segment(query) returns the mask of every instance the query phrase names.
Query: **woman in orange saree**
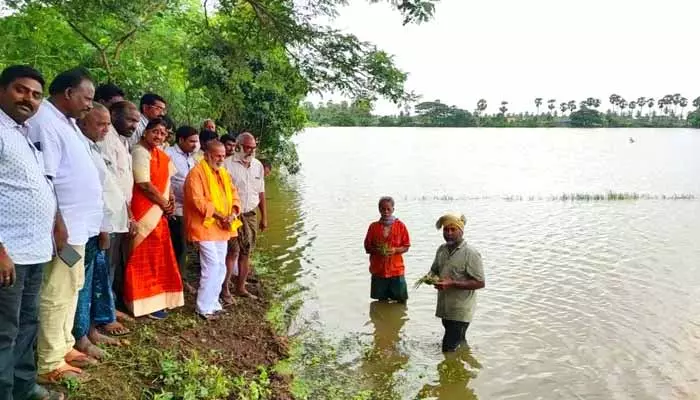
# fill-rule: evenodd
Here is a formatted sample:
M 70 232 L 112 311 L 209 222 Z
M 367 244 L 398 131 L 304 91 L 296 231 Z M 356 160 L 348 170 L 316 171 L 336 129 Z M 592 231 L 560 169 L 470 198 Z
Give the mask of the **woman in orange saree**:
M 135 317 L 146 315 L 154 319 L 164 319 L 167 315 L 166 310 L 184 305 L 183 287 L 168 228 L 167 217 L 174 212 L 174 204 L 170 186 L 170 178 L 175 172 L 175 167 L 168 156 L 160 147 L 167 136 L 166 123 L 160 119 L 155 119 L 149 122 L 140 141 L 134 147 L 132 151 L 134 179 L 134 187 L 131 208 L 137 231 L 132 239 L 131 254 L 125 270 L 124 289 L 124 299 L 127 307 Z

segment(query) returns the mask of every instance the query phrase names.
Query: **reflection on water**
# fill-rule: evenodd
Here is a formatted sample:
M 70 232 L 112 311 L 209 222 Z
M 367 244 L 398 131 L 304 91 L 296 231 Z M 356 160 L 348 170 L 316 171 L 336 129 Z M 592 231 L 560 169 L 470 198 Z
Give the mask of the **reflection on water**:
M 397 374 L 408 362 L 409 356 L 400 350 L 399 343 L 401 330 L 407 320 L 406 305 L 402 304 L 377 301 L 372 301 L 369 308 L 370 322 L 373 332 L 373 339 L 371 348 L 365 352 L 361 367 L 365 382 L 369 382 L 369 387 L 383 399 L 391 400 L 400 398 L 397 386 L 399 378 Z
M 469 349 L 461 349 L 456 353 L 444 354 L 444 360 L 437 365 L 437 369 L 439 378 L 436 384 L 426 383 L 418 393 L 417 398 L 422 399 L 453 400 L 475 400 L 478 398 L 472 389 L 468 387 L 469 382 L 476 374 L 472 370 L 480 367 L 479 363 L 472 355 Z
M 274 249 L 283 276 L 308 288 L 300 320 L 309 321 L 333 339 L 360 338 L 353 361 L 364 381 L 388 399 L 438 398 L 443 399 L 700 399 L 700 312 L 697 305 L 700 298 L 700 134 L 692 130 L 630 130 L 520 129 L 316 129 L 298 136 L 302 173 L 280 186 L 269 184 L 270 230 L 262 240 Z M 412 247 L 405 256 L 408 285 L 427 272 L 442 235 L 432 226 L 436 217 L 449 210 L 463 211 L 469 219 L 465 237 L 483 254 L 487 285 L 480 295 L 475 317 L 467 335 L 472 350 L 452 360 L 440 353 L 441 326 L 434 316 L 435 290 L 426 286 L 410 292 L 407 308 L 370 305 L 368 267 L 362 244 L 367 224 L 376 218 L 376 199 L 387 194 L 397 198 L 396 214 L 410 229 Z M 609 193 L 644 193 L 644 197 L 610 201 L 549 201 L 563 193 Z M 674 194 L 693 194 L 672 200 Z M 631 146 L 629 135 L 638 140 Z

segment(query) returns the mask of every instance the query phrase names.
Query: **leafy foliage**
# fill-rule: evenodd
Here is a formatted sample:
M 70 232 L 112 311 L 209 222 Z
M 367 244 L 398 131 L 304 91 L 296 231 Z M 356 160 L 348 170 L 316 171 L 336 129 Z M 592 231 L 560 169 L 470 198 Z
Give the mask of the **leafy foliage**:
M 392 56 L 353 35 L 341 32 L 317 21 L 332 21 L 345 0 L 223 0 L 216 2 L 189 0 L 10 0 L 5 3 L 16 12 L 0 20 L 0 26 L 6 39 L 0 43 L 0 67 L 18 63 L 31 63 L 49 79 L 61 71 L 79 64 L 89 68 L 99 82 L 112 81 L 124 88 L 134 101 L 145 91 L 157 92 L 168 100 L 170 111 L 176 121 L 197 126 L 205 118 L 214 118 L 218 124 L 233 133 L 249 131 L 258 137 L 263 155 L 295 172 L 300 168 L 290 137 L 307 123 L 301 100 L 311 92 L 334 92 L 371 101 L 382 96 L 398 103 L 413 101 L 416 95 L 405 90 L 406 74 L 395 66 Z M 436 0 L 386 0 L 404 16 L 404 23 L 427 21 L 433 14 Z

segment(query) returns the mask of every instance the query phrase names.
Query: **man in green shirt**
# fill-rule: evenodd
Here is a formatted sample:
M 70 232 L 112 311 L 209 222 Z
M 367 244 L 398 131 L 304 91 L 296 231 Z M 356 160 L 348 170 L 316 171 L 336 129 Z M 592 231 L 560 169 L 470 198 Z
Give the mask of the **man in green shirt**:
M 462 215 L 445 214 L 436 222 L 436 229 L 443 229 L 443 236 L 446 242 L 439 247 L 431 268 L 431 273 L 439 277 L 439 281 L 434 285 L 438 292 L 438 299 L 436 311 L 436 316 L 441 318 L 445 331 L 442 343 L 442 352 L 454 352 L 461 344 L 466 343 L 466 332 L 472 319 L 476 303 L 476 290 L 484 288 L 485 284 L 481 255 L 463 239 L 466 218 Z

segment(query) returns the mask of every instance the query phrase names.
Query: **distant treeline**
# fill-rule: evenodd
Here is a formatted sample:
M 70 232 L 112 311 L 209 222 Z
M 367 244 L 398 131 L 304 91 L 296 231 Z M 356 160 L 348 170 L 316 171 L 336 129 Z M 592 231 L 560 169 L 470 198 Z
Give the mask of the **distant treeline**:
M 474 110 L 470 111 L 445 104 L 438 100 L 418 103 L 412 110 L 406 108 L 397 115 L 381 116 L 372 114 L 372 101 L 365 99 L 359 99 L 352 102 L 344 101 L 337 103 L 331 101 L 315 105 L 309 102 L 303 104 L 311 124 L 321 126 L 371 126 L 394 127 L 587 127 L 692 127 L 700 128 L 700 97 L 692 101 L 695 110 L 684 115 L 688 103 L 687 99 L 679 94 L 665 96 L 657 101 L 652 98 L 641 97 L 634 101 L 628 102 L 620 96 L 614 94 L 609 97 L 612 109 L 602 112 L 598 110 L 602 101 L 593 97 L 580 102 L 573 101 L 563 102 L 557 105 L 556 100 L 551 99 L 546 102 L 546 112 L 540 113 L 539 109 L 543 104 L 543 98 L 536 98 L 534 102 L 538 113 L 509 113 L 508 102 L 504 101 L 499 104 L 498 113 L 490 114 L 486 112 L 488 105 L 485 99 L 479 100 Z

